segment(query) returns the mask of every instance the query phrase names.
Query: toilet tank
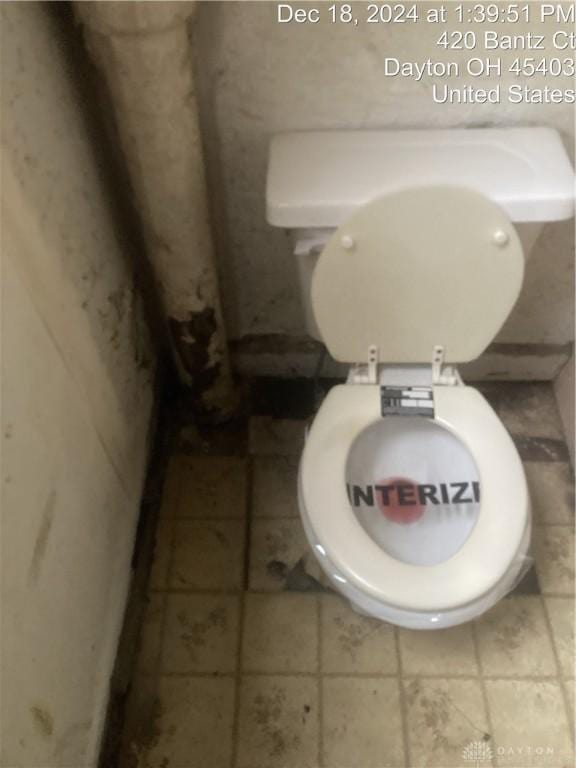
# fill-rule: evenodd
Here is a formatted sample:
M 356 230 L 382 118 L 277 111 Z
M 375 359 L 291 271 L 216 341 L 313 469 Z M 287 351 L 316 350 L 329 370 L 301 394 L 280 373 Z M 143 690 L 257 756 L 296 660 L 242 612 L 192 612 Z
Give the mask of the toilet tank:
M 527 258 L 544 224 L 571 218 L 574 213 L 574 171 L 557 130 L 545 127 L 471 129 L 291 132 L 277 135 L 271 141 L 266 192 L 267 219 L 270 224 L 290 231 L 297 261 L 307 330 L 313 337 L 320 338 L 310 304 L 310 283 L 318 256 L 332 233 L 359 207 L 385 194 L 416 186 L 440 185 L 461 186 L 475 190 L 499 204 L 517 228 Z

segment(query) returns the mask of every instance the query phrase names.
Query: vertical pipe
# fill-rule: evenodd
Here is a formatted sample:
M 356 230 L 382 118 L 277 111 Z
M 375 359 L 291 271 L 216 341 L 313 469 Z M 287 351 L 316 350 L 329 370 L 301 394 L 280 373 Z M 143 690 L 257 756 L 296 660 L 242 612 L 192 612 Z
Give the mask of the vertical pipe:
M 194 17 L 196 2 L 75 2 L 75 13 L 84 27 L 84 37 L 89 53 L 103 77 L 136 202 L 141 217 L 149 258 L 154 268 L 166 313 L 174 355 L 181 379 L 192 391 L 200 411 L 218 419 L 234 408 L 234 395 L 220 302 L 208 203 L 189 30 Z

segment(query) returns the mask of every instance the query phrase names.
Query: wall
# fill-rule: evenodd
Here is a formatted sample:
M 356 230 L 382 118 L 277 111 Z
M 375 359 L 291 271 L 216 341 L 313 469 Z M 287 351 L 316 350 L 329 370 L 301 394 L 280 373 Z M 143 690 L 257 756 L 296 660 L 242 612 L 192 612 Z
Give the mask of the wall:
M 295 339 L 304 332 L 294 263 L 286 234 L 269 227 L 265 221 L 264 192 L 269 136 L 283 130 L 511 125 L 541 123 L 557 127 L 571 152 L 573 146 L 574 112 L 572 105 L 433 105 L 430 96 L 431 82 L 384 77 L 383 57 L 422 61 L 428 58 L 462 61 L 464 53 L 440 54 L 434 43 L 442 29 L 433 25 L 360 25 L 356 28 L 329 24 L 326 12 L 319 24 L 276 24 L 276 3 L 202 3 L 196 34 L 207 159 L 209 167 L 227 323 L 230 336 L 252 346 L 265 368 L 273 370 L 278 337 L 265 341 L 269 334 L 287 335 Z M 529 263 L 522 297 L 496 341 L 500 344 L 488 366 L 477 366 L 477 373 L 552 378 L 568 355 L 565 346 L 573 337 L 572 303 L 573 221 L 546 228 Z M 531 28 L 519 22 L 506 30 L 518 34 Z M 277 369 L 282 371 L 287 352 L 276 354 Z M 510 73 L 501 83 L 520 82 Z M 510 52 L 502 58 L 509 61 L 518 54 Z M 544 31 L 533 23 L 532 31 Z M 432 4 L 419 3 L 420 10 Z M 549 23 L 547 31 L 559 26 Z
M 2 215 L 3 471 L 1 550 L 2 600 L 2 680 L 1 765 L 15 767 L 95 766 L 130 574 L 130 565 L 148 447 L 154 368 L 152 348 L 133 278 L 133 267 L 126 260 L 127 246 L 113 207 L 114 198 L 95 147 L 90 113 L 75 76 L 76 66 L 54 4 L 16 3 L 2 5 Z

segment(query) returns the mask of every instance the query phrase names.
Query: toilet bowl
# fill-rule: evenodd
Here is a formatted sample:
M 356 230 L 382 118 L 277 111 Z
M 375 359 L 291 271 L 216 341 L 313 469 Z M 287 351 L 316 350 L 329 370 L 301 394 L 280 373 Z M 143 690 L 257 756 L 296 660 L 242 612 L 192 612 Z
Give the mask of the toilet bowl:
M 301 273 L 309 331 L 323 340 L 332 357 L 351 366 L 347 382 L 330 390 L 309 429 L 299 469 L 298 500 L 306 536 L 325 575 L 359 612 L 411 629 L 438 629 L 468 621 L 486 611 L 516 585 L 529 566 L 530 502 L 523 467 L 513 441 L 493 409 L 477 390 L 463 384 L 456 365 L 478 358 L 500 330 L 520 294 L 525 258 L 522 242 L 508 212 L 524 223 L 572 216 L 573 172 L 556 134 L 545 129 L 511 131 L 454 131 L 452 148 L 445 132 L 397 132 L 389 141 L 384 132 L 364 135 L 358 144 L 349 134 L 323 135 L 328 147 L 348 155 L 321 154 L 322 134 L 283 136 L 272 151 L 268 182 L 268 220 L 294 229 L 298 258 L 313 256 Z M 419 163 L 430 172 L 417 185 Z M 306 157 L 306 171 L 300 179 L 297 172 L 302 157 Z M 475 148 L 477 167 L 462 150 Z M 445 167 L 452 150 L 454 163 Z
M 492 408 L 478 391 L 471 387 L 433 387 L 435 410 L 434 420 L 419 416 L 425 424 L 434 424 L 463 446 L 476 465 L 481 497 L 472 529 L 462 543 L 459 514 L 466 514 L 461 505 L 452 505 L 452 513 L 440 532 L 449 547 L 451 535 L 459 549 L 445 559 L 433 564 L 406 562 L 390 554 L 372 538 L 355 513 L 346 486 L 347 468 L 354 446 L 363 435 L 386 422 L 382 417 L 379 385 L 347 385 L 334 386 L 324 401 L 308 433 L 299 471 L 299 505 L 307 538 L 323 570 L 334 586 L 361 612 L 403 626 L 416 629 L 447 627 L 464 622 L 484 612 L 514 587 L 530 561 L 527 555 L 530 538 L 530 504 L 522 464 L 512 440 Z M 392 415 L 387 421 L 395 424 L 389 448 L 398 464 L 422 466 L 409 455 L 402 455 L 402 430 L 407 418 Z M 427 551 L 425 519 L 405 524 L 392 521 L 390 529 L 395 525 L 405 530 L 417 548 Z M 373 441 L 375 452 L 387 450 L 387 438 L 385 434 Z M 437 520 L 431 519 L 429 527 L 439 526 Z M 447 467 L 447 479 L 453 477 Z M 410 440 L 403 447 L 409 449 Z

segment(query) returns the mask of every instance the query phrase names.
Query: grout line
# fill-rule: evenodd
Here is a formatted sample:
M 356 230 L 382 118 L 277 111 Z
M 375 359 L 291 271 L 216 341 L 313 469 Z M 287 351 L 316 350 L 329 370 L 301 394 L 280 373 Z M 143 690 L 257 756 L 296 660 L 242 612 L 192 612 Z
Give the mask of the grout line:
M 178 509 L 181 495 L 183 480 L 183 470 L 182 463 L 178 458 L 177 454 L 172 454 L 169 460 L 166 480 L 162 490 L 160 506 L 160 520 L 174 520 L 176 510 Z M 173 483 L 173 487 L 169 487 L 171 478 L 170 469 L 172 469 L 172 473 L 176 473 Z M 165 505 L 168 501 L 173 510 L 165 511 Z
M 174 562 L 175 538 L 175 518 L 171 515 L 167 515 L 165 519 L 170 527 L 169 538 L 169 553 L 165 579 L 166 591 L 170 591 L 171 582 Z M 182 463 L 179 461 L 177 465 L 177 476 L 175 484 L 176 486 L 171 500 L 175 510 L 179 507 L 182 489 Z M 153 591 L 161 591 L 159 590 L 150 590 Z
M 243 593 L 240 599 L 240 609 L 238 627 L 238 637 L 236 647 L 236 671 L 234 677 L 235 682 L 234 697 L 234 707 L 232 729 L 231 760 L 230 764 L 232 768 L 237 765 L 238 755 L 238 746 L 240 730 L 240 703 L 242 682 L 241 665 L 241 660 L 243 643 L 244 621 L 245 610 Z
M 484 680 L 491 681 L 508 681 L 512 680 L 541 682 L 542 681 L 553 681 L 559 678 L 555 675 L 524 675 L 520 674 L 508 675 L 467 675 L 463 674 L 459 675 L 451 674 L 405 674 L 404 678 L 419 678 L 461 680 L 478 680 L 481 676 Z
M 477 682 L 481 679 L 477 676 L 463 675 L 458 676 L 452 675 L 399 675 L 395 673 L 323 673 L 322 678 L 341 679 L 349 679 L 388 680 L 400 678 L 405 681 L 420 680 L 442 680 L 451 681 L 455 680 Z M 319 674 L 315 671 L 307 672 L 267 670 L 263 671 L 247 669 L 242 671 L 242 675 L 253 677 L 278 677 L 312 679 L 316 679 Z M 170 678 L 207 677 L 205 678 L 235 677 L 236 673 L 232 671 L 211 671 L 191 670 L 186 672 L 166 671 L 159 673 L 159 677 Z M 519 676 L 507 677 L 485 676 L 483 680 L 491 682 L 544 682 L 569 683 L 573 682 L 572 678 L 560 678 L 552 676 L 542 677 L 525 677 Z M 144 677 L 151 678 L 154 674 L 143 674 Z
M 540 682 L 543 681 L 553 681 L 559 679 L 554 675 L 524 675 L 520 674 L 502 675 L 488 675 L 481 675 L 482 679 L 488 681 L 511 681 L 511 680 Z M 478 676 L 470 677 L 464 675 L 460 676 L 448 675 L 445 679 L 470 679 L 479 680 Z M 426 677 L 436 677 L 440 678 L 445 676 L 437 675 L 426 675 Z
M 190 587 L 177 587 L 157 588 L 149 589 L 149 593 L 159 593 L 163 592 L 183 594 L 189 593 L 210 595 L 237 594 L 242 591 L 242 588 L 212 589 Z M 328 594 L 323 589 L 314 590 L 296 590 L 274 589 L 250 588 L 252 589 L 243 590 L 251 594 L 268 595 L 294 594 Z M 574 599 L 574 595 L 561 592 L 545 592 L 541 593 L 543 597 L 551 598 Z M 533 593 L 516 593 L 512 597 L 536 597 L 540 594 L 535 592 Z M 341 595 L 334 591 L 329 593 L 339 596 Z
M 197 515 L 164 515 L 159 519 L 166 520 L 171 520 L 177 522 L 209 522 L 213 523 L 223 521 L 235 521 L 244 520 L 246 516 L 238 515 L 230 515 L 201 514 Z M 568 521 L 550 522 L 535 519 L 534 522 L 534 527 L 545 528 L 566 528 L 573 529 L 576 523 L 572 520 Z M 298 514 L 277 514 L 271 515 L 259 514 L 253 516 L 253 520 L 297 520 L 301 518 Z
M 571 727 L 571 710 L 567 692 L 563 680 L 563 671 L 558 651 L 557 651 L 552 624 L 548 610 L 547 604 L 544 595 L 540 595 L 544 616 L 549 638 L 551 644 L 558 673 L 557 677 L 564 705 L 565 712 L 567 719 L 568 728 L 573 746 L 575 736 L 573 727 Z
M 154 671 L 151 675 L 157 679 L 162 675 L 162 659 L 165 635 L 167 618 L 168 602 L 168 595 L 165 594 L 161 596 L 162 604 L 160 624 L 160 629 L 158 637 L 158 648 L 155 655 L 154 664 Z
M 572 690 L 574 693 L 576 682 L 573 676 L 570 678 L 562 678 L 560 682 L 563 690 L 565 704 L 568 714 L 568 724 L 573 744 L 576 740 L 576 722 L 572 715 L 573 707 L 570 706 L 571 702 L 568 692 L 568 685 L 572 686 Z
M 326 592 L 322 589 L 313 589 L 291 590 L 281 588 L 276 590 L 256 589 L 244 590 L 240 587 L 223 589 L 206 589 L 190 587 L 184 588 L 177 587 L 169 590 L 160 589 L 150 590 L 151 593 L 162 594 L 162 593 L 183 595 L 197 595 L 212 596 L 216 597 L 226 595 L 234 596 L 244 592 L 247 594 L 268 597 L 276 597 L 281 598 L 285 596 L 303 595 L 312 596 L 324 594 L 336 594 L 332 592 Z
M 495 678 L 485 677 L 483 673 L 483 666 L 481 658 L 479 640 L 477 634 L 477 625 L 475 621 L 471 621 L 471 631 L 475 656 L 478 670 L 481 693 L 485 709 L 486 719 L 490 737 L 490 743 L 494 750 L 493 765 L 498 766 L 497 752 L 495 740 L 495 735 L 485 682 L 488 679 L 499 679 Z
M 223 589 L 219 590 L 215 589 L 206 589 L 190 587 L 173 587 L 166 589 L 159 589 L 157 588 L 149 590 L 150 594 L 195 595 L 212 596 L 216 597 L 229 595 L 230 596 L 236 596 L 240 594 L 244 591 L 241 587 Z M 276 593 L 264 592 L 261 594 L 278 594 Z M 251 595 L 253 592 L 251 589 L 250 591 Z
M 247 475 L 245 504 L 244 547 L 244 571 L 242 583 L 243 583 L 243 591 L 249 591 L 250 570 L 252 551 L 252 519 L 253 495 L 253 486 L 254 470 L 252 458 L 249 456 L 247 459 L 246 469 Z
M 170 585 L 173 568 L 175 544 L 175 527 L 173 518 L 167 517 L 167 523 L 170 527 L 168 539 L 169 543 L 169 549 L 166 570 L 166 576 L 164 580 L 166 586 L 166 590 L 149 590 L 149 594 L 165 592 L 164 599 L 164 606 L 160 639 L 160 649 L 158 659 L 158 663 L 157 676 L 163 676 L 163 653 L 165 641 L 169 598 L 170 594 Z M 179 504 L 182 485 L 182 469 L 179 462 L 176 488 L 172 502 L 176 508 Z
M 566 522 L 551 522 L 538 520 L 534 520 L 534 526 L 542 528 L 570 528 L 571 530 L 574 528 L 575 524 L 573 520 Z
M 203 514 L 201 515 L 190 515 L 184 516 L 180 515 L 176 515 L 166 518 L 178 523 L 196 523 L 200 522 L 207 523 L 211 523 L 215 524 L 221 522 L 245 522 L 245 516 L 241 515 L 214 515 L 216 514 L 208 515 Z
M 451 680 L 478 682 L 480 677 L 469 675 L 455 675 L 447 674 L 443 675 L 417 674 L 399 675 L 395 673 L 335 673 L 322 673 L 322 678 L 343 679 L 352 679 L 385 680 L 401 678 L 406 681 L 419 680 Z M 299 677 L 307 679 L 316 678 L 319 674 L 313 670 L 312 672 L 242 669 L 242 675 L 257 677 Z M 561 678 L 554 676 L 528 677 L 517 675 L 513 677 L 487 676 L 483 680 L 494 682 L 560 682 Z M 166 671 L 161 672 L 161 677 L 194 677 L 198 676 L 207 677 L 234 676 L 233 670 L 225 672 L 191 670 L 186 672 Z M 570 682 L 569 678 L 561 679 Z
M 171 592 L 170 587 L 173 569 L 175 544 L 175 528 L 174 521 L 170 519 L 169 523 L 168 545 L 169 551 L 167 560 L 166 573 L 164 580 L 163 580 L 166 586 L 165 590 L 150 590 L 150 592 L 157 591 L 162 591 Z
M 162 662 L 167 620 L 168 590 L 155 590 L 150 587 L 150 576 L 145 594 L 149 605 L 150 597 L 155 594 L 161 595 L 162 605 L 160 630 L 158 640 L 158 648 L 155 655 L 152 674 L 145 676 L 151 680 L 157 701 L 159 697 L 159 686 L 162 676 Z M 174 542 L 174 523 L 170 516 L 159 515 L 157 519 L 154 534 L 157 538 L 161 524 L 168 527 L 168 551 L 166 571 L 163 581 L 168 587 L 169 583 L 173 556 Z M 178 464 L 176 486 L 171 501 L 175 506 L 179 500 L 181 480 L 181 468 Z M 138 662 L 137 658 L 131 682 L 133 682 Z M 160 512 L 162 512 L 164 499 L 162 495 L 160 503 Z M 145 758 L 149 748 L 145 746 L 143 757 Z
M 574 600 L 574 593 L 558 592 L 549 592 L 541 591 L 540 594 L 542 597 L 557 598 L 570 599 Z
M 551 529 L 556 531 L 558 529 L 562 530 L 566 530 L 570 533 L 573 533 L 575 528 L 574 523 L 553 523 L 555 524 L 547 523 L 539 523 L 535 522 L 533 526 L 533 532 L 535 533 L 540 530 L 549 530 Z
M 232 730 L 231 768 L 236 767 L 238 760 L 238 746 L 240 731 L 240 704 L 242 684 L 242 675 L 243 669 L 242 660 L 247 589 L 249 581 L 251 546 L 251 526 L 253 491 L 253 461 L 249 454 L 246 458 L 245 470 L 246 474 L 245 516 L 244 535 L 244 554 L 243 560 L 244 566 L 243 580 L 244 589 L 240 590 L 239 605 L 238 637 L 236 648 L 236 667 L 234 701 L 234 710 Z
M 164 679 L 185 679 L 193 679 L 197 678 L 206 679 L 236 679 L 237 675 L 234 670 L 224 671 L 213 671 L 191 670 L 186 672 L 165 671 L 159 676 Z
M 322 645 L 323 639 L 322 616 L 323 612 L 322 597 L 318 594 L 316 598 L 317 643 L 317 674 L 318 696 L 318 766 L 321 768 L 324 764 L 324 735 L 323 731 L 324 725 L 324 706 L 323 683 Z
M 168 536 L 168 553 L 165 578 L 163 580 L 166 586 L 166 590 L 148 588 L 148 595 L 159 593 L 164 593 L 163 602 L 162 622 L 160 636 L 160 647 L 158 656 L 156 673 L 158 677 L 162 676 L 163 656 L 166 629 L 170 584 L 174 557 L 175 531 L 174 519 L 171 515 L 167 515 L 163 518 L 159 518 L 156 533 L 158 532 L 158 528 L 161 523 L 169 527 Z M 180 499 L 182 484 L 182 471 L 181 462 L 177 461 L 175 487 L 172 492 L 171 504 L 177 509 Z
M 400 644 L 400 630 L 398 626 L 393 625 L 394 644 L 397 663 L 397 675 L 399 690 L 399 698 L 401 719 L 402 735 L 404 751 L 404 764 L 406 768 L 410 768 L 412 764 L 408 728 L 408 711 L 406 697 L 404 687 L 404 680 L 409 678 L 404 678 Z

